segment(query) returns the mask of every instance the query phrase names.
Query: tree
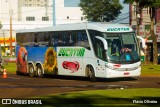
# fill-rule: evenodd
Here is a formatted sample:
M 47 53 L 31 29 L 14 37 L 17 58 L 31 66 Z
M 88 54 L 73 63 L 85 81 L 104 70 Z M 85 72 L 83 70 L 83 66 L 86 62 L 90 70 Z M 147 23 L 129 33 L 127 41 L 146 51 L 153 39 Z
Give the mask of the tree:
M 124 3 L 131 4 L 133 4 L 135 1 L 137 5 L 138 3 L 139 8 L 145 8 L 146 7 L 150 9 L 150 13 L 151 27 L 151 33 L 153 44 L 153 64 L 155 64 L 155 66 L 158 62 L 158 58 L 157 43 L 157 38 L 155 34 L 154 35 L 154 30 L 155 18 L 155 14 L 156 8 L 159 8 L 160 6 L 160 0 L 124 0 Z
M 102 22 L 105 21 L 109 22 L 110 21 L 116 19 L 121 12 L 120 10 L 124 8 L 123 7 L 119 2 L 119 0 L 80 0 L 80 4 L 78 5 L 82 8 L 83 14 L 84 16 L 85 14 L 85 18 L 90 21 Z

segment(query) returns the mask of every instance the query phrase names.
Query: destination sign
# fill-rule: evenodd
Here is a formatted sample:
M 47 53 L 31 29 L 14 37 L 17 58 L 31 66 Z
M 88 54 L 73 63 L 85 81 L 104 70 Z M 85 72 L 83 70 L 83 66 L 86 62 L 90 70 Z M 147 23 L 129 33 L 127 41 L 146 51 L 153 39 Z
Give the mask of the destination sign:
M 107 31 L 112 32 L 117 32 L 120 31 L 118 32 L 128 31 L 131 29 L 129 28 L 108 28 Z

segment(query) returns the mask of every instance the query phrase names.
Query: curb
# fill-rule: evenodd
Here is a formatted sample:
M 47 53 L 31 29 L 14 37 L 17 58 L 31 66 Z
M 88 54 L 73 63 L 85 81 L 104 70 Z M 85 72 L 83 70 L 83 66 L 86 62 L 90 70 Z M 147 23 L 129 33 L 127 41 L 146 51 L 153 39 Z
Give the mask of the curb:
M 139 76 L 146 77 L 160 77 L 160 74 L 143 74 Z

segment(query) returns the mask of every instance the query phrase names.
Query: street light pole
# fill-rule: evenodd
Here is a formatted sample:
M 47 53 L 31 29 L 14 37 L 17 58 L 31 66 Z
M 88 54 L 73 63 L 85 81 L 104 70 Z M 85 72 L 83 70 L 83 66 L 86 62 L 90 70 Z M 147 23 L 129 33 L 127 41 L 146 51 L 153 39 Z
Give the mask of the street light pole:
M 56 4 L 55 0 L 53 0 L 53 26 L 56 26 Z

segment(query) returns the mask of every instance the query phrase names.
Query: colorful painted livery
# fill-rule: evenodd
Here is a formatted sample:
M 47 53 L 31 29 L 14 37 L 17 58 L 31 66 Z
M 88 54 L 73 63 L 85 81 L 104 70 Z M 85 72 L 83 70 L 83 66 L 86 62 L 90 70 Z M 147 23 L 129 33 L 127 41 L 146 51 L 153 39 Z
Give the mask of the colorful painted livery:
M 89 77 L 91 81 L 95 81 L 97 77 L 104 78 L 129 77 L 140 76 L 141 72 L 141 63 L 139 53 L 139 47 L 137 41 L 137 37 L 134 33 L 133 29 L 128 26 L 120 24 L 102 23 L 78 23 L 76 24 L 67 24 L 44 28 L 31 29 L 21 30 L 16 33 L 16 46 L 17 68 L 17 74 L 23 73 L 27 74 L 31 77 L 36 77 L 34 76 L 42 77 L 46 74 L 60 75 L 75 76 L 82 76 Z M 144 40 L 139 37 L 142 41 L 144 47 Z

